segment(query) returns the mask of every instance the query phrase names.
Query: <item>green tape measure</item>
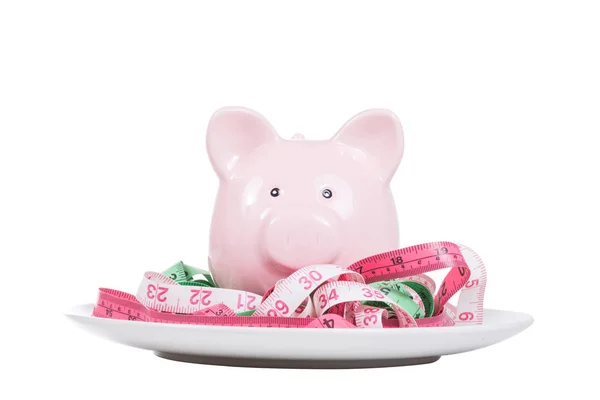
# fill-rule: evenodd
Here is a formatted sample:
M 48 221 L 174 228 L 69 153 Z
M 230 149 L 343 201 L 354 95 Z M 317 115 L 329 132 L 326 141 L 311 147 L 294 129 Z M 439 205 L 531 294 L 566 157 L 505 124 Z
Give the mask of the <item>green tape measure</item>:
M 411 281 L 405 281 L 400 283 L 411 288 L 418 294 L 422 301 L 424 306 L 425 312 L 425 317 L 430 317 L 433 315 L 435 306 L 433 294 L 423 285 L 417 282 Z
M 407 281 L 404 282 L 397 279 L 393 279 L 378 282 L 374 282 L 368 285 L 377 289 L 383 293 L 396 304 L 408 312 L 414 318 L 420 318 L 429 317 L 433 314 L 434 308 L 433 296 L 426 287 L 418 283 Z M 386 309 L 391 316 L 395 315 L 393 309 L 386 303 L 378 301 L 363 301 L 362 304 Z M 425 312 L 423 312 L 411 294 L 407 291 L 406 287 L 410 287 L 421 299 L 424 306 Z
M 184 262 L 180 261 L 163 272 L 162 273 L 181 285 L 194 286 L 217 287 L 209 271 L 198 268 L 192 267 L 183 263 Z

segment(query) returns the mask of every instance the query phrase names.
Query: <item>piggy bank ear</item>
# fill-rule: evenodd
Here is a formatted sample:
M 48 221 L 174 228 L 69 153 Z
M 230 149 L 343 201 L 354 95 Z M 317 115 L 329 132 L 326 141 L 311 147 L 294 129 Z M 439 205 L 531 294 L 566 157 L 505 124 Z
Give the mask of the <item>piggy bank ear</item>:
M 208 125 L 206 142 L 209 158 L 216 173 L 222 178 L 230 178 L 233 174 L 233 169 L 237 162 L 247 154 L 259 147 L 276 142 L 280 139 L 274 128 L 263 116 L 252 110 L 241 107 L 226 107 L 218 110 L 212 115 Z
M 403 155 L 404 145 L 403 129 L 399 120 L 393 112 L 383 109 L 373 109 L 359 113 L 345 123 L 332 139 L 332 140 L 352 147 L 372 157 L 379 165 L 382 179 L 387 182 L 391 180 L 398 167 Z

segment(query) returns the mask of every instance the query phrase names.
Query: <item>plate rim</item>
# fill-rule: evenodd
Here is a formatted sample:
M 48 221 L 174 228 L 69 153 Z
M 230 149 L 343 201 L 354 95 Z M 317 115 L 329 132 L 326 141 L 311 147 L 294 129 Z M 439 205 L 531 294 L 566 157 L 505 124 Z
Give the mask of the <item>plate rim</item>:
M 533 315 L 524 312 L 486 308 L 485 312 L 495 314 L 491 322 L 478 325 L 397 329 L 306 329 L 302 327 L 283 328 L 188 324 L 120 320 L 93 316 L 92 311 L 96 303 L 84 303 L 69 308 L 64 314 L 74 325 L 87 332 L 120 345 L 146 350 L 167 359 L 204 364 L 276 368 L 355 368 L 421 364 L 432 362 L 444 356 L 475 351 L 504 341 L 526 330 L 534 321 Z M 180 355 L 186 355 L 186 360 L 181 359 Z M 307 349 L 306 343 L 312 343 Z
M 480 325 L 448 326 L 442 327 L 420 327 L 416 329 L 347 329 L 343 328 L 337 329 L 326 329 L 326 331 L 335 332 L 343 331 L 347 334 L 356 334 L 360 335 L 364 331 L 370 335 L 391 335 L 403 333 L 407 334 L 414 333 L 438 332 L 464 330 L 464 331 L 483 330 L 513 329 L 517 324 L 524 327 L 520 330 L 525 330 L 533 324 L 535 319 L 531 314 L 526 312 L 492 308 L 484 308 L 484 312 L 503 313 L 507 313 L 520 316 L 518 323 L 515 319 L 512 323 L 506 323 L 491 326 L 484 323 Z M 168 328 L 171 329 L 225 331 L 242 330 L 255 332 L 296 331 L 301 330 L 307 334 L 321 334 L 322 329 L 307 329 L 303 327 L 276 328 L 270 327 L 256 327 L 234 326 L 191 324 L 180 324 L 157 322 L 135 321 L 136 324 L 141 324 L 145 326 Z M 102 321 L 99 323 L 119 326 L 123 326 L 133 321 L 96 317 L 92 316 L 90 311 L 94 309 L 95 303 L 81 303 L 74 305 L 63 311 L 63 316 L 73 320 L 88 321 Z M 91 315 L 82 315 L 82 309 L 89 309 Z

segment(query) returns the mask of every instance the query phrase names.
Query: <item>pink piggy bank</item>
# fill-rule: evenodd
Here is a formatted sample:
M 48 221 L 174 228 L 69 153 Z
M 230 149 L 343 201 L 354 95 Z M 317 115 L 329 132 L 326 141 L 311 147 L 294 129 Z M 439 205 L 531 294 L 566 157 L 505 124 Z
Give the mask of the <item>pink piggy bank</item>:
M 365 257 L 398 248 L 399 238 L 396 208 L 389 184 L 402 158 L 404 143 L 401 123 L 392 111 L 380 109 L 367 110 L 354 116 L 329 140 L 306 140 L 299 134 L 289 140 L 283 139 L 263 116 L 248 108 L 225 107 L 215 112 L 209 122 L 207 133 L 207 147 L 209 158 L 220 182 L 210 229 L 209 269 L 219 287 L 244 290 L 262 295 L 279 280 L 287 277 L 299 268 L 313 264 L 335 264 L 346 266 Z

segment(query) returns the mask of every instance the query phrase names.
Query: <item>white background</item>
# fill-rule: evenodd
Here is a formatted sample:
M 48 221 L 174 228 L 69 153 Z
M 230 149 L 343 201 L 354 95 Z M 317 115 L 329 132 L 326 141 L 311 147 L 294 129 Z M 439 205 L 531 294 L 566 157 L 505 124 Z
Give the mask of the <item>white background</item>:
M 453 1 L 406 4 L 399 2 L 246 2 L 62 1 L 6 1 L 0 7 L 0 252 L 3 349 L 0 358 L 4 372 L 0 393 L 15 390 L 12 398 L 61 395 L 89 398 L 238 398 L 337 397 L 366 398 L 426 394 L 465 399 L 556 395 L 573 397 L 595 389 L 592 370 L 579 362 L 597 361 L 595 292 L 598 284 L 598 147 L 600 98 L 599 13 L 593 2 Z M 143 271 L 163 269 L 180 260 L 194 266 L 205 267 L 210 219 L 217 182 L 205 150 L 205 127 L 212 112 L 225 105 L 249 106 L 266 116 L 285 139 L 300 131 L 309 139 L 328 139 L 351 115 L 371 107 L 387 107 L 399 115 L 405 129 L 406 153 L 392 185 L 399 211 L 402 247 L 432 240 L 449 240 L 472 246 L 486 262 L 488 277 L 485 307 L 529 312 L 536 320 L 531 328 L 505 342 L 474 352 L 444 357 L 435 364 L 404 368 L 326 371 L 245 369 L 178 363 L 157 358 L 150 352 L 126 347 L 86 334 L 61 314 L 75 304 L 93 302 L 99 285 L 135 292 Z

